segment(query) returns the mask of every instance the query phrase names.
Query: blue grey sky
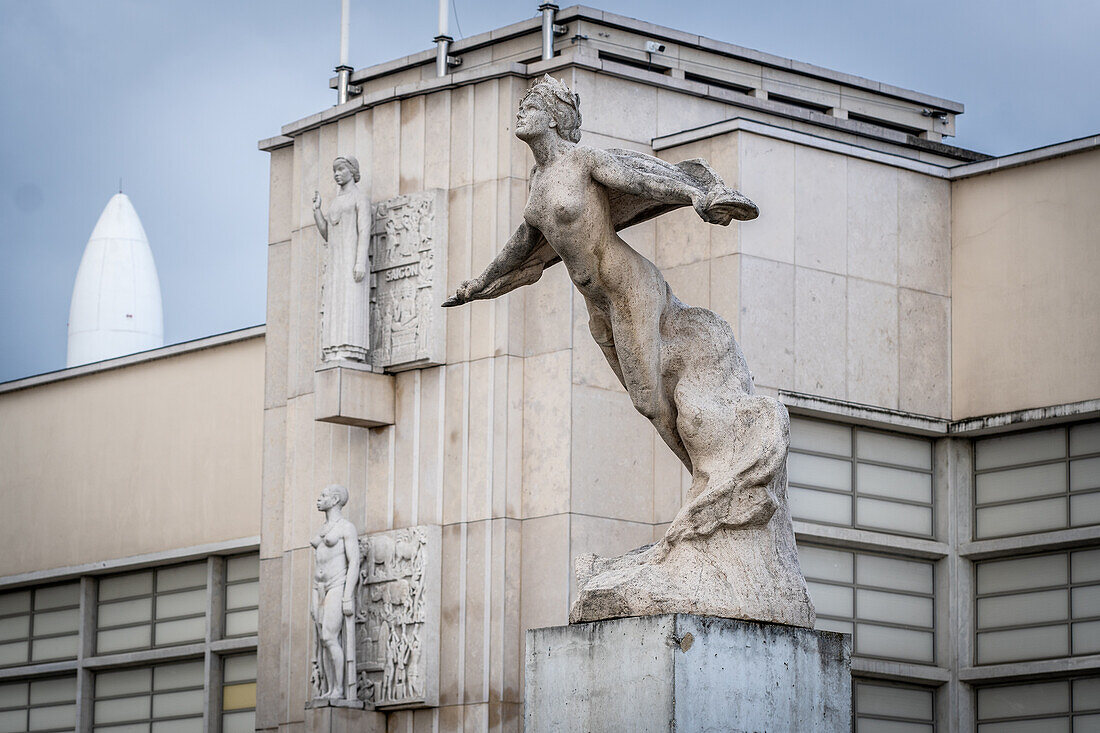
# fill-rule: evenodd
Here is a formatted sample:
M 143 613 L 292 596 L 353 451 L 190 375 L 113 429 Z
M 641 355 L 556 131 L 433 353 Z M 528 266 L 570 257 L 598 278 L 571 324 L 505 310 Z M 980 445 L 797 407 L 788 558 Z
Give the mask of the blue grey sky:
M 326 87 L 338 50 L 339 0 L 196 1 L 190 0 L 0 0 L 0 382 L 64 367 L 69 299 L 82 251 L 101 210 L 122 181 L 145 226 L 158 267 L 164 302 L 166 343 L 174 343 L 262 323 L 265 319 L 267 155 L 256 150 L 256 140 L 277 134 L 281 125 L 332 105 L 335 95 Z M 1094 78 L 1100 66 L 1100 4 L 1094 0 L 965 0 L 906 3 L 883 0 L 734 2 L 647 0 L 588 0 L 595 7 L 966 103 L 952 143 L 997 156 L 1100 132 L 1100 99 Z M 358 68 L 428 48 L 435 33 L 436 0 L 352 0 L 351 63 Z M 451 35 L 471 35 L 536 15 L 536 0 L 454 0 Z

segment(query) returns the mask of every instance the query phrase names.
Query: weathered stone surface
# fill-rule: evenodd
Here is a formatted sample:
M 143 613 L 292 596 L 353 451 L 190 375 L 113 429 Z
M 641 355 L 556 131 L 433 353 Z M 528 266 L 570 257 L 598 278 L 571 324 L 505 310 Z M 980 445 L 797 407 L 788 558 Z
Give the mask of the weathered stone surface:
M 395 420 L 395 377 L 391 375 L 374 373 L 366 365 L 330 364 L 317 370 L 314 375 L 314 416 L 315 420 L 359 427 L 376 427 L 393 424 Z
M 360 539 L 361 569 L 356 630 L 359 696 L 369 707 L 390 709 L 438 706 L 441 545 L 441 528 L 437 525 L 412 527 L 368 535 Z
M 323 259 L 323 269 L 321 301 L 321 357 L 322 361 L 345 360 L 367 362 L 369 347 L 369 307 L 370 289 L 367 275 L 371 221 L 370 203 L 360 192 L 357 184 L 360 179 L 359 163 L 354 156 L 339 156 L 333 162 L 333 175 L 341 189 L 326 213 L 322 209 L 322 198 L 314 192 L 313 205 L 314 219 L 327 251 Z
M 733 220 L 752 220 L 759 214 L 755 204 L 731 188 L 700 158 L 675 164 L 628 150 L 600 150 L 580 145 L 579 96 L 547 75 L 522 98 L 515 134 L 530 146 L 535 162 L 523 223 L 481 275 L 463 283 L 445 307 L 496 297 L 539 279 L 544 269 L 562 261 L 587 306 L 590 333 L 633 403 L 692 474 L 693 482 L 685 501 L 661 541 L 616 558 L 577 557 L 578 594 L 569 617 L 571 622 L 640 615 L 691 613 L 771 621 L 812 628 L 814 614 L 798 564 L 786 495 L 786 467 L 789 421 L 785 408 L 774 399 L 755 394 L 752 377 L 729 324 L 707 309 L 685 305 L 676 297 L 657 267 L 622 240 L 616 231 L 690 204 L 705 222 L 726 226 Z
M 314 700 L 321 699 L 327 704 L 337 701 L 357 705 L 354 611 L 360 566 L 356 528 L 340 512 L 350 499 L 347 489 L 339 485 L 330 485 L 323 490 L 317 501 L 317 509 L 325 513 L 326 521 L 311 541 L 314 552 L 313 583 L 310 601 L 310 614 L 313 622 L 315 642 L 311 678 Z
M 391 371 L 443 364 L 445 352 L 445 319 L 438 309 L 444 297 L 446 285 L 447 194 L 442 188 L 398 196 L 375 204 L 371 237 L 371 362 L 375 367 Z
M 386 718 L 384 714 L 365 710 L 355 705 L 339 704 L 344 701 L 317 701 L 307 705 L 304 724 L 305 730 L 309 733 L 384 733 L 386 729 Z
M 849 731 L 851 727 L 850 636 L 785 626 L 679 614 L 614 620 L 529 630 L 526 636 L 524 730 L 528 733 L 547 733 L 559 731 L 801 731 Z

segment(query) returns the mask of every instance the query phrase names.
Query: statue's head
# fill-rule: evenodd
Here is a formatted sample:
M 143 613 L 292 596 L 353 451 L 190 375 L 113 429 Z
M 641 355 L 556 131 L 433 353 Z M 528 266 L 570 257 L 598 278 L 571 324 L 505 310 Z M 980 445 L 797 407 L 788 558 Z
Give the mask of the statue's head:
M 575 143 L 580 141 L 581 114 L 579 108 L 579 95 L 570 90 L 564 83 L 547 74 L 528 89 L 521 102 L 517 120 L 516 135 L 522 139 L 527 139 L 542 131 L 542 112 L 549 117 L 544 123 L 556 132 L 564 140 Z
M 337 506 L 341 507 L 345 506 L 349 499 L 349 494 L 347 488 L 338 484 L 331 484 L 323 489 L 317 501 L 317 508 L 322 512 Z
M 337 183 L 342 185 L 347 182 L 349 177 L 356 182 L 360 182 L 360 168 L 358 160 L 353 156 L 341 156 L 334 159 L 333 164 L 333 169 L 334 177 Z

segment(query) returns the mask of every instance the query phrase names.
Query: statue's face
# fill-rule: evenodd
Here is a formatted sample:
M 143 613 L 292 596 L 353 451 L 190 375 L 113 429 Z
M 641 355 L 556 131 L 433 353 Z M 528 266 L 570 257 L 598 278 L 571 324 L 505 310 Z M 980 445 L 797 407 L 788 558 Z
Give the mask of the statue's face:
M 353 180 L 353 175 L 350 169 L 344 161 L 337 161 L 333 166 L 334 179 L 338 185 L 344 185 Z
M 333 492 L 327 488 L 323 490 L 318 498 L 316 503 L 318 510 L 325 511 L 334 507 L 338 503 L 337 498 Z
M 516 136 L 523 140 L 532 139 L 546 133 L 551 128 L 555 125 L 554 120 L 542 98 L 536 94 L 528 94 L 521 103 L 516 117 Z

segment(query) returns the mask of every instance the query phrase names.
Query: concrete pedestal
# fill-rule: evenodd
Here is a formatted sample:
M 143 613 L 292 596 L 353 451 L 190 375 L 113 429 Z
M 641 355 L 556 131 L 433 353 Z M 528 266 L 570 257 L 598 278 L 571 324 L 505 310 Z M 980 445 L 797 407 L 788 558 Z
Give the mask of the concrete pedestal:
M 364 709 L 363 702 L 314 700 L 306 703 L 305 718 L 305 730 L 309 733 L 386 733 L 386 719 L 384 714 Z
M 547 733 L 551 731 L 674 731 L 678 733 L 702 731 L 851 731 L 850 635 L 787 626 L 681 614 L 627 618 L 529 630 L 526 635 L 525 686 L 525 733 Z

